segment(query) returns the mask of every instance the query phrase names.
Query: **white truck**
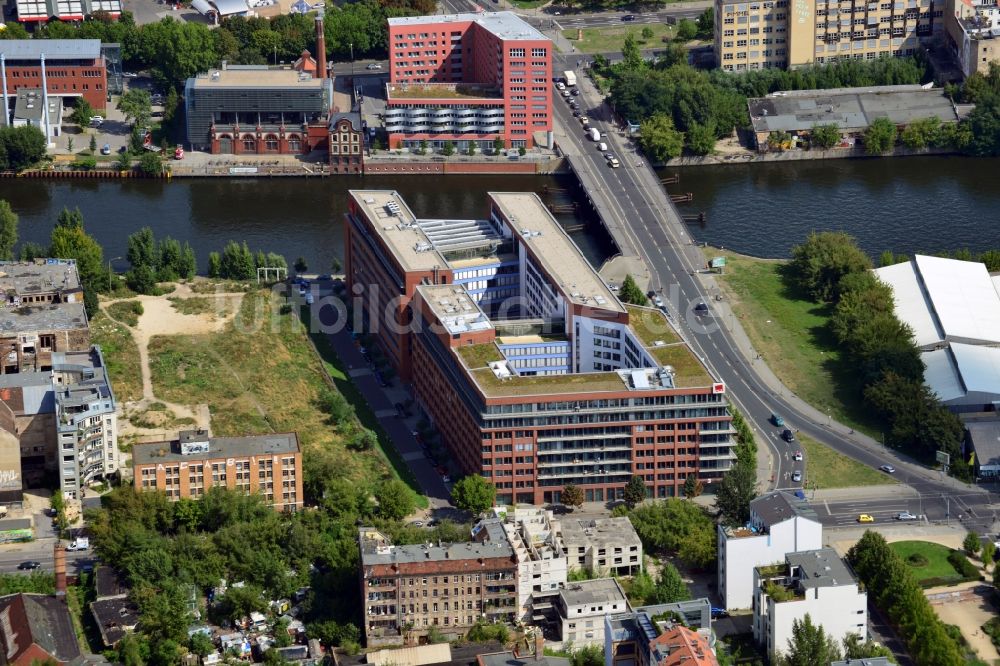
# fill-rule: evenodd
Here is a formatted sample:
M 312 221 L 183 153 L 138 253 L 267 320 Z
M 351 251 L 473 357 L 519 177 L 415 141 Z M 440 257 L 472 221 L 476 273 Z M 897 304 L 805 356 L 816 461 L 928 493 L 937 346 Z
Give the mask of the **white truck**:
M 89 537 L 77 537 L 67 546 L 66 551 L 84 551 L 89 549 Z
M 572 87 L 577 85 L 577 81 L 576 77 L 575 72 L 571 71 L 565 71 L 564 76 L 566 85 Z
M 601 137 L 598 129 L 591 127 L 586 130 L 588 138 L 592 141 L 598 142 Z

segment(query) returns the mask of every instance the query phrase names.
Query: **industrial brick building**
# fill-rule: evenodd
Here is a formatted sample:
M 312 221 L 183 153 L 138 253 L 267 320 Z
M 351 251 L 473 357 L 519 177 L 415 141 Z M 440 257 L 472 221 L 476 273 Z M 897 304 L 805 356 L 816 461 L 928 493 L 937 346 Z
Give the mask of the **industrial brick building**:
M 442 16 L 400 17 L 389 19 L 389 76 L 385 122 L 390 148 L 417 147 L 423 142 L 435 149 L 450 140 L 460 152 L 466 150 L 473 141 L 480 152 L 491 151 L 495 139 L 501 138 L 506 148 L 531 147 L 537 145 L 551 146 L 552 115 L 551 84 L 553 47 L 551 41 L 512 12 L 485 12 Z
M 134 481 L 137 491 L 164 491 L 168 499 L 198 498 L 215 485 L 249 494 L 259 494 L 277 510 L 295 511 L 303 507 L 303 485 L 301 451 L 296 433 L 280 433 L 239 437 L 210 437 L 205 430 L 180 431 L 178 440 L 134 445 L 133 450 Z
M 361 581 L 365 636 L 369 647 L 407 642 L 415 643 L 433 627 L 446 636 L 460 636 L 481 619 L 491 622 L 513 622 L 518 611 L 518 565 L 513 550 L 499 528 L 499 539 L 476 543 L 395 545 L 382 533 L 372 528 L 362 527 L 359 531 L 361 562 Z
M 844 60 L 874 60 L 881 57 L 914 55 L 922 42 L 943 31 L 944 0 L 911 0 L 907 2 L 848 0 L 842 2 L 821 0 L 773 0 L 739 3 L 728 0 L 716 0 L 714 47 L 716 62 L 724 71 L 740 71 L 770 68 L 791 68 L 832 63 Z
M 43 90 L 48 95 L 66 98 L 82 97 L 97 110 L 106 110 L 108 93 L 107 62 L 99 39 L 26 39 L 22 40 L 0 40 L 0 73 L 6 122 L 10 122 L 10 115 L 15 107 L 14 101 L 20 89 L 30 89 Z
M 360 302 L 363 325 L 406 381 L 411 381 L 420 406 L 434 422 L 457 464 L 465 473 L 482 475 L 498 488 L 498 504 L 559 502 L 564 484 L 581 486 L 588 502 L 622 498 L 625 485 L 634 474 L 643 478 L 652 497 L 679 496 L 687 475 L 696 475 L 706 484 L 720 479 L 734 462 L 731 420 L 723 384 L 716 382 L 659 310 L 623 306 L 534 193 L 490 193 L 486 220 L 418 219 L 396 192 L 367 190 L 349 192 L 345 245 L 346 280 Z

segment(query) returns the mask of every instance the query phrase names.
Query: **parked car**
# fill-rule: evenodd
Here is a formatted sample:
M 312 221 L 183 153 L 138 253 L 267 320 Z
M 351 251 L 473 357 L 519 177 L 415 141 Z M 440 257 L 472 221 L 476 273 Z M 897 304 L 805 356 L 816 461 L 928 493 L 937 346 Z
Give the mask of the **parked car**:
M 796 483 L 798 483 L 802 481 L 802 472 L 799 470 L 795 470 L 793 473 L 792 477 L 792 481 Z
M 861 513 L 857 518 L 857 522 L 862 523 L 871 523 L 875 522 L 873 515 Z
M 904 521 L 917 520 L 919 517 L 907 511 L 903 511 L 905 512 L 900 512 L 895 515 L 896 520 Z
M 886 464 L 879 467 L 880 470 L 889 474 L 893 474 L 895 471 L 894 467 L 890 465 Z

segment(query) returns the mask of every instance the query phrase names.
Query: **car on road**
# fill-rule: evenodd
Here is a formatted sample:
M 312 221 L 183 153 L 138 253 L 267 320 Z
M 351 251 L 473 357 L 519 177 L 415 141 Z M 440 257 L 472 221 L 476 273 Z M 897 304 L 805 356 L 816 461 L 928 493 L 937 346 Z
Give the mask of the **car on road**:
M 778 427 L 784 426 L 784 420 L 781 416 L 776 413 L 772 413 L 770 419 L 773 424 Z
M 792 476 L 792 481 L 796 483 L 798 483 L 802 481 L 802 472 L 799 470 L 795 470 Z
M 857 517 L 857 522 L 862 523 L 872 523 L 876 521 L 873 516 L 869 514 L 862 513 Z
M 795 451 L 793 455 L 793 460 L 796 461 L 802 461 L 803 459 L 803 455 L 801 451 Z
M 368 70 L 380 70 L 382 69 L 382 65 L 378 63 L 371 63 L 366 66 L 367 71 Z
M 632 14 L 622 15 L 621 20 L 623 22 L 629 22 L 634 21 L 636 20 L 636 16 Z
M 36 561 L 25 561 L 18 564 L 17 569 L 20 570 L 33 570 L 37 569 L 41 566 L 40 562 Z
M 110 144 L 106 143 L 102 146 L 101 150 L 101 154 L 104 155 L 110 155 L 111 151 L 111 149 Z
M 784 440 L 789 443 L 794 442 L 795 438 L 794 439 L 794 434 L 791 430 L 786 428 L 781 435 Z M 801 453 L 797 452 L 798 457 L 797 459 L 801 460 Z
M 886 464 L 879 467 L 880 470 L 889 474 L 893 474 L 895 472 L 895 468 L 890 465 Z
M 897 520 L 904 521 L 917 520 L 919 517 L 907 511 L 896 513 L 895 519 Z

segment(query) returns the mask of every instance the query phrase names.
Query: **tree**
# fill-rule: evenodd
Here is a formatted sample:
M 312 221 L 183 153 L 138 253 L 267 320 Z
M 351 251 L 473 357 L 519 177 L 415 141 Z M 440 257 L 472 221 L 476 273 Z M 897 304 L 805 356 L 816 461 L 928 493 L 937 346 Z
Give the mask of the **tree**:
M 703 490 L 703 483 L 698 478 L 696 473 L 689 473 L 685 480 L 685 483 L 683 489 L 684 494 L 687 499 L 692 499 L 702 494 Z
M 160 176 L 163 172 L 163 161 L 161 155 L 156 152 L 147 150 L 140 155 L 139 162 L 139 169 L 145 174 L 151 176 Z
M 561 496 L 561 502 L 564 506 L 572 508 L 578 508 L 582 506 L 585 500 L 583 489 L 578 486 L 571 484 L 564 486 Z
M 151 98 L 150 94 L 147 90 L 139 88 L 131 88 L 121 96 L 117 105 L 117 109 L 122 112 L 125 117 L 127 122 L 138 128 L 147 127 L 151 116 Z
M 391 479 L 380 485 L 377 494 L 379 506 L 379 512 L 382 516 L 391 520 L 400 520 L 414 511 L 416 505 L 413 493 L 407 485 L 398 479 Z
M 693 123 L 689 126 L 686 134 L 687 146 L 694 153 L 698 155 L 708 155 L 713 153 L 715 149 L 716 138 L 716 127 L 714 122 L 709 122 L 704 124 Z
M 633 475 L 624 488 L 623 498 L 626 506 L 631 509 L 643 502 L 647 496 L 647 488 L 644 480 L 641 476 Z
M 497 488 L 478 475 L 469 475 L 455 483 L 451 494 L 453 504 L 459 509 L 477 516 L 484 512 L 493 506 Z
M 619 291 L 619 298 L 625 303 L 637 305 L 646 305 L 647 301 L 646 296 L 638 286 L 632 276 L 629 273 L 624 279 Z
M 840 652 L 834 639 L 826 634 L 821 625 L 814 625 L 811 616 L 807 613 L 801 621 L 793 620 L 792 636 L 788 641 L 788 647 L 787 652 L 781 660 L 782 666 L 815 666 L 819 664 L 828 664 L 841 658 Z
M 974 531 L 968 532 L 963 541 L 963 548 L 970 557 L 978 554 L 982 547 L 978 533 Z
M 675 128 L 671 116 L 664 113 L 657 113 L 643 121 L 640 126 L 640 134 L 639 141 L 641 146 L 653 162 L 665 162 L 670 159 L 682 155 L 684 140 L 684 135 Z
M 750 516 L 750 502 L 756 497 L 757 491 L 756 465 L 755 461 L 748 461 L 738 460 L 727 473 L 718 485 L 716 493 L 716 506 L 725 524 L 736 527 L 746 524 Z
M 442 146 L 442 155 L 446 156 L 452 156 L 455 151 L 454 143 L 450 140 L 446 140 Z
M 629 32 L 626 36 L 622 46 L 623 64 L 625 69 L 631 70 L 635 71 L 644 68 L 645 63 L 640 49 L 636 41 L 633 33 Z
M 0 260 L 8 260 L 13 259 L 13 251 L 18 239 L 18 225 L 19 219 L 16 213 L 15 214 L 6 200 L 0 200 Z
M 849 274 L 871 269 L 871 260 L 857 245 L 855 239 L 845 232 L 824 231 L 811 233 L 805 242 L 792 248 L 792 259 L 789 268 L 794 280 L 803 291 L 815 300 L 823 302 L 835 301 L 839 295 L 840 281 Z
M 874 119 L 864 133 L 864 142 L 867 153 L 873 155 L 878 155 L 886 153 L 893 148 L 897 137 L 897 133 L 896 126 L 887 117 L 881 117 Z
M 687 600 L 691 598 L 690 592 L 683 580 L 680 573 L 674 565 L 665 561 L 662 565 L 661 571 L 652 594 L 652 603 L 657 604 L 673 603 Z
M 839 129 L 836 125 L 832 124 L 824 124 L 814 125 L 810 133 L 811 144 L 820 149 L 825 150 L 832 148 L 840 142 L 841 138 L 841 134 Z
M 697 24 L 689 19 L 684 18 L 679 21 L 677 28 L 677 39 L 680 41 L 689 41 L 695 39 L 698 35 L 699 29 Z
M 300 256 L 296 260 L 294 264 L 294 268 L 297 273 L 304 273 L 308 268 L 307 262 L 304 257 Z

